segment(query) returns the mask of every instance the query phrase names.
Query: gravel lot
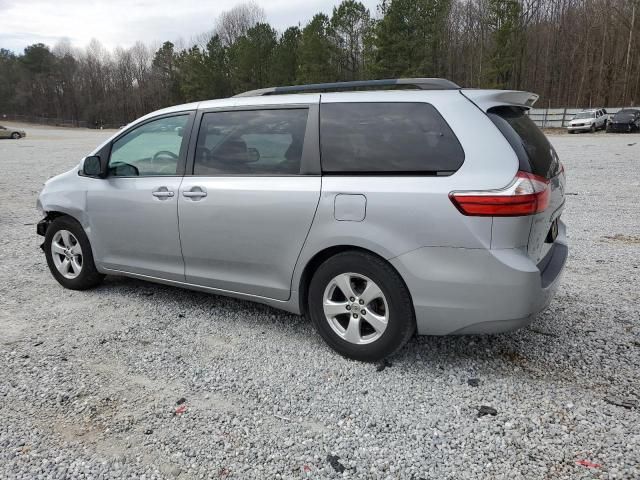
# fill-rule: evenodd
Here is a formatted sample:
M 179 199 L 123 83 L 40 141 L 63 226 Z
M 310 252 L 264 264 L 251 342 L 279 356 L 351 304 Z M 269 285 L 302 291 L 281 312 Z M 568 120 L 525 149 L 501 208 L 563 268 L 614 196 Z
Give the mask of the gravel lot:
M 640 135 L 591 134 L 550 136 L 568 171 L 567 223 L 571 246 L 570 258 L 559 294 L 539 320 L 527 329 L 497 336 L 417 337 L 385 367 L 345 360 L 326 348 L 307 320 L 254 304 L 111 276 L 96 290 L 85 292 L 64 291 L 50 276 L 35 233 L 37 193 L 46 179 L 71 167 L 111 132 L 26 127 L 27 139 L 0 141 L 0 302 L 0 478 L 329 478 L 486 479 L 640 478 L 640 206 Z M 498 414 L 478 417 L 480 406 L 493 407 Z

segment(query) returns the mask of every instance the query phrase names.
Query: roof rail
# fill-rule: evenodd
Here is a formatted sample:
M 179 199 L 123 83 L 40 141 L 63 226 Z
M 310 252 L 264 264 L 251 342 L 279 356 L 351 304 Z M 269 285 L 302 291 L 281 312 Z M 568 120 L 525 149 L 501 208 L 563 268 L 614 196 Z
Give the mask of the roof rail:
M 437 78 L 402 78 L 400 79 L 392 79 L 370 80 L 326 83 L 287 86 L 271 87 L 248 91 L 235 95 L 235 97 L 261 96 L 283 94 L 337 90 L 353 90 L 359 88 L 406 86 L 424 90 L 442 90 L 459 89 L 461 87 L 447 79 Z

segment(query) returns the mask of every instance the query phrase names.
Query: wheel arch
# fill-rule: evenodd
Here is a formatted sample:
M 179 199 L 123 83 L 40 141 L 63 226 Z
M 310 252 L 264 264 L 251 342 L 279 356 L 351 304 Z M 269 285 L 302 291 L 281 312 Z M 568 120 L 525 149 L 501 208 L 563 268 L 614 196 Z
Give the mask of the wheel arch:
M 327 247 L 317 252 L 307 261 L 301 274 L 298 286 L 298 306 L 301 314 L 308 316 L 308 307 L 306 299 L 308 294 L 308 290 L 311 279 L 316 270 L 324 261 L 337 254 L 349 251 L 356 251 L 372 255 L 380 259 L 389 265 L 398 275 L 404 284 L 410 296 L 411 294 L 402 275 L 398 271 L 395 266 L 390 263 L 385 257 L 374 251 L 364 247 L 347 244 L 340 244 Z
M 38 224 L 37 229 L 37 233 L 42 236 L 45 236 L 47 230 L 52 222 L 56 219 L 60 217 L 68 217 L 76 221 L 84 229 L 81 221 L 72 214 L 68 212 L 56 210 L 45 211 L 45 216 Z

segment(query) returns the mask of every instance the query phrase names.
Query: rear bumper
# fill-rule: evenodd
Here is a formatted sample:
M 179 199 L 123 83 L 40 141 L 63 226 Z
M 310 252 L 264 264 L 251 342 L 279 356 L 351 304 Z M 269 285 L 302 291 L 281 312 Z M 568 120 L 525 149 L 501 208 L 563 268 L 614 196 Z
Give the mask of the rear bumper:
M 548 255 L 537 265 L 527 256 L 526 249 L 504 249 L 492 250 L 439 247 L 425 247 L 394 258 L 391 262 L 403 277 L 411 293 L 415 309 L 418 333 L 429 335 L 498 333 L 526 326 L 534 320 L 537 313 L 547 307 L 558 287 L 568 254 L 564 225 L 560 224 L 558 237 Z

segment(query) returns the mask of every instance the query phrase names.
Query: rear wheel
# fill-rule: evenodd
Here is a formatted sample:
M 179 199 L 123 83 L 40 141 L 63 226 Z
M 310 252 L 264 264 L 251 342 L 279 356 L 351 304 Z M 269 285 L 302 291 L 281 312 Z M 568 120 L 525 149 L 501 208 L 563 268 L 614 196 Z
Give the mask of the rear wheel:
M 336 351 L 349 358 L 365 361 L 377 361 L 395 353 L 404 345 L 415 331 L 415 319 L 410 295 L 399 274 L 385 261 L 373 255 L 357 251 L 339 253 L 325 261 L 316 271 L 310 283 L 308 298 L 308 307 L 310 316 L 316 328 L 325 341 Z
M 16 132 L 13 132 L 11 136 L 12 139 L 20 139 L 21 137 L 20 133 Z
M 98 272 L 95 266 L 89 241 L 80 224 L 74 218 L 63 216 L 54 220 L 47 229 L 45 237 L 44 248 L 47 261 L 50 270 L 55 279 L 65 288 L 76 290 L 83 290 L 91 288 L 102 282 L 104 276 Z

